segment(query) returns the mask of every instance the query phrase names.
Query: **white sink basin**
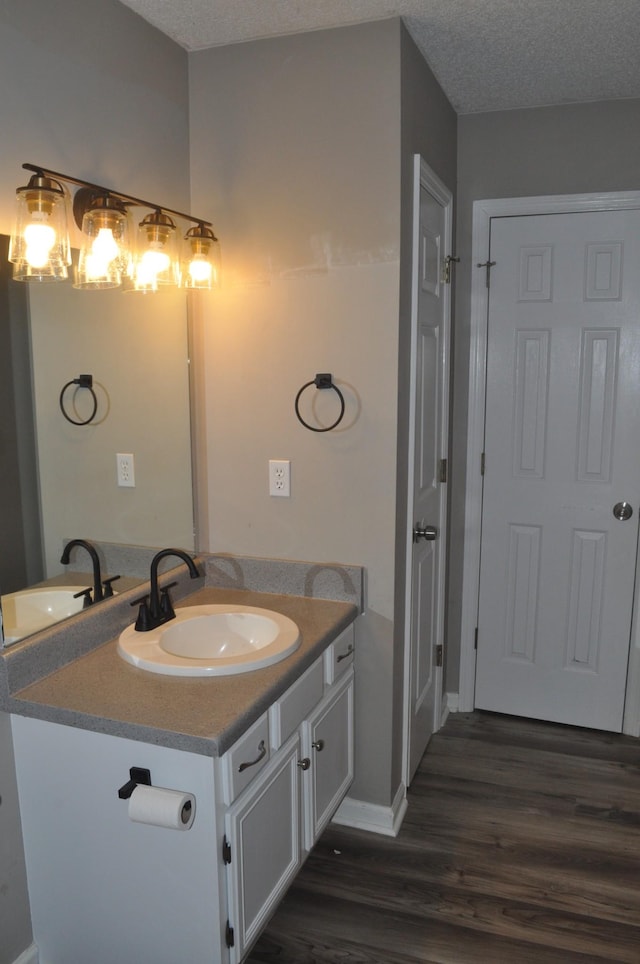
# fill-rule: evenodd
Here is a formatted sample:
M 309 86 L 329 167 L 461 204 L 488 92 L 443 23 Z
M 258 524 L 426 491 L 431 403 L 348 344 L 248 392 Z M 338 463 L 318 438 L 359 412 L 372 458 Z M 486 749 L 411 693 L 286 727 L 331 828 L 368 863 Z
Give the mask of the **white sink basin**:
M 132 624 L 119 637 L 118 652 L 121 657 L 138 667 L 158 674 L 188 676 L 214 676 L 238 674 L 266 667 L 284 659 L 296 650 L 300 643 L 299 630 L 295 623 L 287 617 L 275 611 L 252 607 L 211 604 L 176 609 L 176 618 L 149 632 L 137 632 Z
M 74 594 L 83 591 L 87 586 L 78 585 L 59 587 L 39 587 L 3 595 L 1 601 L 5 638 L 9 637 L 13 640 L 34 633 L 82 610 L 84 598 L 74 598 Z

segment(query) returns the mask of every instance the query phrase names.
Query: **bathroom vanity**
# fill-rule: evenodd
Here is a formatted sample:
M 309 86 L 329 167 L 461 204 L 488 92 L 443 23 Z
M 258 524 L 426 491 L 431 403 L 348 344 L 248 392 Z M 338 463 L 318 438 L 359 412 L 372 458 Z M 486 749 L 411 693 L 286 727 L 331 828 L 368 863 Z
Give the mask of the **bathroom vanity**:
M 42 964 L 79 961 L 110 964 L 115 960 L 170 964 L 186 960 L 207 964 L 240 964 L 343 798 L 353 778 L 354 625 L 359 607 L 346 601 L 204 587 L 178 605 L 231 601 L 282 612 L 298 625 L 302 639 L 297 651 L 277 664 L 238 676 L 188 679 L 156 675 L 128 664 L 118 654 L 116 637 L 9 695 L 33 924 Z M 130 778 L 131 768 L 148 769 L 152 786 L 190 793 L 195 799 L 195 816 L 188 830 L 130 819 L 130 802 L 117 793 Z

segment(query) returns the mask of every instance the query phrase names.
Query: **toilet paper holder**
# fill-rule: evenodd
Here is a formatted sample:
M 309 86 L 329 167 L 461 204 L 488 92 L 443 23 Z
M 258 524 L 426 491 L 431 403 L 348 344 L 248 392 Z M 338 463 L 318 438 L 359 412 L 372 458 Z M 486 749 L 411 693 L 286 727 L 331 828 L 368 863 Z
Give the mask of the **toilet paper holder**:
M 132 767 L 129 772 L 130 776 L 130 780 L 118 789 L 118 797 L 121 799 L 129 799 L 137 785 L 141 785 L 152 786 L 151 779 L 150 770 L 144 768 Z

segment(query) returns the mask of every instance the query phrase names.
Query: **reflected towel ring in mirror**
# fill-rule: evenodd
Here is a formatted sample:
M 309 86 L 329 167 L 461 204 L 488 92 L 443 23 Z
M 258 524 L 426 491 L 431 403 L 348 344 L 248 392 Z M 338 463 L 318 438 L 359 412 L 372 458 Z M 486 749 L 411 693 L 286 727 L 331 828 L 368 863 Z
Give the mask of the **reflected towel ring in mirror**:
M 311 431 L 320 433 L 330 431 L 338 426 L 344 416 L 345 410 L 345 402 L 343 394 L 333 381 L 332 373 L 321 373 L 316 375 L 314 379 L 304 384 L 297 393 L 295 401 L 295 412 L 298 419 L 302 425 Z M 320 390 L 333 389 L 339 397 L 340 403 L 340 412 L 336 420 L 328 426 L 324 427 L 318 427 L 308 424 L 301 415 L 299 409 L 299 402 L 304 390 L 313 385 Z
M 67 420 L 72 424 L 81 426 L 91 423 L 95 417 L 98 405 L 97 398 L 93 386 L 93 376 L 90 374 L 81 374 L 75 379 L 71 380 L 64 385 L 60 393 L 59 400 L 59 405 L 62 413 Z M 74 385 L 88 390 L 92 397 L 92 410 L 88 418 L 81 420 L 72 418 L 65 408 L 65 394 L 70 387 Z

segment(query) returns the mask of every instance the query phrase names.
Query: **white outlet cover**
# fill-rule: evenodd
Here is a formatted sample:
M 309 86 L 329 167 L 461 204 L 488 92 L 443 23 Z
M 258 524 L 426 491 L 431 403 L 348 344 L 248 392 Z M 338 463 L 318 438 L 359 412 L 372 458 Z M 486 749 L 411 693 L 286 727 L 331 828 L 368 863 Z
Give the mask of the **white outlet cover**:
M 134 457 L 132 453 L 117 453 L 117 483 L 119 487 L 135 487 L 135 480 Z
M 290 460 L 269 460 L 269 495 L 277 497 L 290 497 Z

